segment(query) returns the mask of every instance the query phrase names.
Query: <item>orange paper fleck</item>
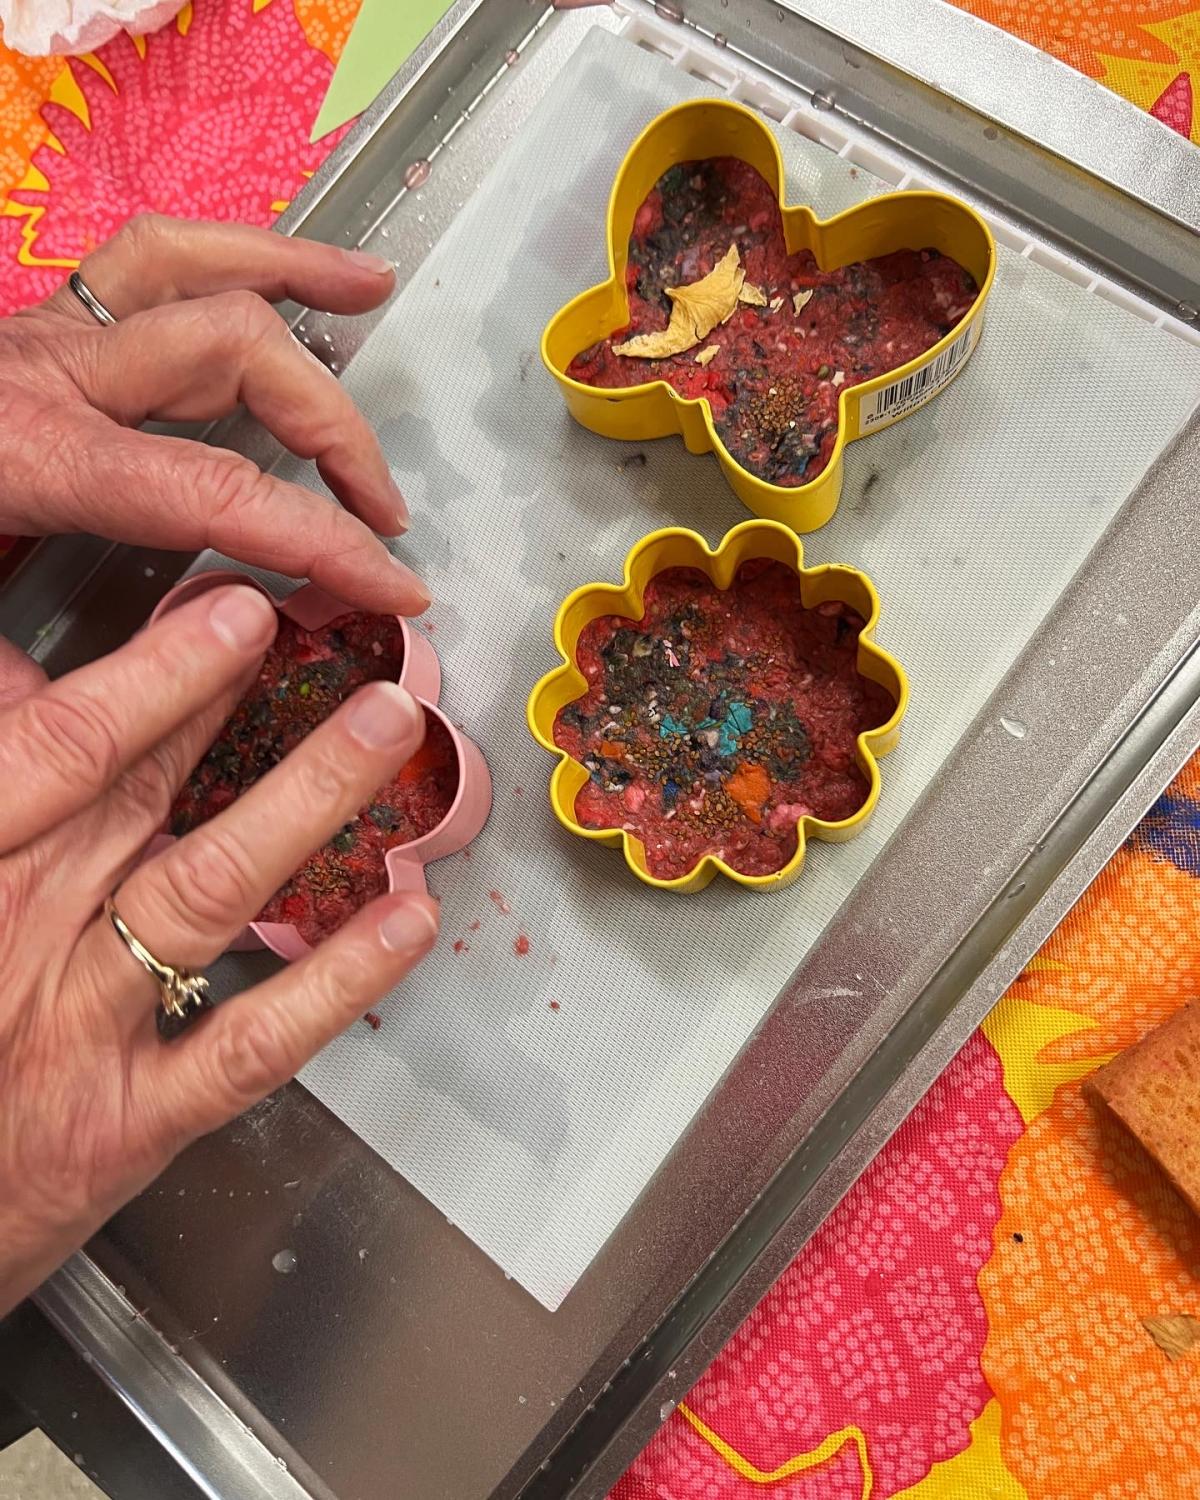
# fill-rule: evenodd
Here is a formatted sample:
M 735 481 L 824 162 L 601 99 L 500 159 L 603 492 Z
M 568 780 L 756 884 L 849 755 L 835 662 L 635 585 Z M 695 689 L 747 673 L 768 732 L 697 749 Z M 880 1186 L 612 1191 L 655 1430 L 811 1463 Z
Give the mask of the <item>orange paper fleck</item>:
M 770 782 L 766 770 L 760 766 L 748 763 L 739 766 L 725 784 L 725 791 L 751 821 L 757 824 L 761 822 L 762 815 L 761 810 L 770 793 Z

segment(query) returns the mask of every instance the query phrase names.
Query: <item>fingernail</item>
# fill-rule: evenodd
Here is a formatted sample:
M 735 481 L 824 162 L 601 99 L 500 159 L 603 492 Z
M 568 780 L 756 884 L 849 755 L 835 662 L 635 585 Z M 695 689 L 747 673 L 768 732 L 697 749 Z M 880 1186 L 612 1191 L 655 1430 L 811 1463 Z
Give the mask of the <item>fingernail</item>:
M 358 250 L 347 249 L 342 252 L 346 259 L 354 266 L 359 269 L 365 270 L 377 275 L 390 275 L 393 271 L 393 266 L 391 262 L 380 256 Z
M 275 629 L 276 612 L 271 603 L 256 589 L 239 586 L 222 591 L 210 609 L 210 623 L 215 634 L 231 649 L 239 651 L 265 647 L 271 638 Z
M 403 495 L 398 485 L 389 474 L 389 483 L 395 507 L 396 519 L 396 534 L 400 535 L 407 531 L 410 523 L 410 513 Z
M 429 902 L 418 899 L 399 907 L 392 908 L 380 922 L 379 932 L 384 945 L 392 951 L 405 952 L 428 946 L 436 938 L 438 930 L 438 920 Z
M 427 608 L 432 602 L 432 596 L 420 578 L 398 558 L 391 556 L 392 563 L 405 578 L 418 601 L 420 606 L 420 610 Z
M 353 737 L 367 749 L 386 749 L 393 748 L 410 739 L 423 727 L 423 714 L 416 702 L 407 692 L 394 683 L 376 682 L 356 695 L 350 708 L 348 726 Z

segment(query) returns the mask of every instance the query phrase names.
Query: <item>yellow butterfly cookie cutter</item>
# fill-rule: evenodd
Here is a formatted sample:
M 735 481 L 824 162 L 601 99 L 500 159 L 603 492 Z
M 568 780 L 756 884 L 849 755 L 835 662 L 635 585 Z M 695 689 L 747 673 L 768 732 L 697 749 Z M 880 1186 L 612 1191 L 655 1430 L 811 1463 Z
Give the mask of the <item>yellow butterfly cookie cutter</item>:
M 752 111 L 732 101 L 703 99 L 680 104 L 658 116 L 634 142 L 614 180 L 607 213 L 608 279 L 576 296 L 551 319 L 542 335 L 541 357 L 560 387 L 570 413 L 585 427 L 603 436 L 638 442 L 679 432 L 692 453 L 714 452 L 734 493 L 753 512 L 807 533 L 825 524 L 834 513 L 841 493 L 843 451 L 847 443 L 899 420 L 932 398 L 961 371 L 978 341 L 985 303 L 995 276 L 996 248 L 986 223 L 965 203 L 936 191 L 899 191 L 869 199 L 830 219 L 820 221 L 808 206 L 786 206 L 784 163 L 774 135 Z M 637 210 L 663 174 L 678 163 L 732 155 L 750 164 L 773 186 L 780 205 L 788 254 L 808 248 L 823 271 L 905 249 L 933 248 L 954 259 L 972 275 L 979 289 L 970 308 L 949 332 L 922 355 L 870 381 L 840 390 L 838 434 L 827 467 L 809 483 L 793 487 L 775 485 L 753 474 L 734 459 L 718 434 L 707 398 L 684 399 L 662 379 L 610 390 L 588 386 L 565 373 L 576 355 L 629 323 L 625 276 L 628 246 Z M 877 393 L 897 386 L 896 398 L 877 401 Z

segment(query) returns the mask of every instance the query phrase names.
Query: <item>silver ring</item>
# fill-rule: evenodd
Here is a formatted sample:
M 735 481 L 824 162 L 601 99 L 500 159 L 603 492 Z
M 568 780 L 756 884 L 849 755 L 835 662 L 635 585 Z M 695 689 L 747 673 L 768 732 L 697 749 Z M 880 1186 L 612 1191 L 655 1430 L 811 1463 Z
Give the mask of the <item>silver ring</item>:
M 72 271 L 67 285 L 98 323 L 104 326 L 116 325 L 117 320 L 105 305 L 97 298 L 86 284 L 78 271 Z

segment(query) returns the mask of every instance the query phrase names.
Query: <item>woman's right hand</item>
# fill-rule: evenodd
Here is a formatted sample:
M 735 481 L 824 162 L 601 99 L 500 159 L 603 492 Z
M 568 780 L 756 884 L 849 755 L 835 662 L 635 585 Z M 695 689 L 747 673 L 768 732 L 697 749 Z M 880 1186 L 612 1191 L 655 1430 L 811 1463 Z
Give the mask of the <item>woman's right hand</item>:
M 308 957 L 203 1016 L 173 1043 L 162 1043 L 155 1027 L 158 990 L 102 912 L 110 893 L 126 925 L 160 960 L 193 971 L 211 963 L 312 851 L 327 841 L 421 746 L 425 718 L 413 698 L 392 683 L 369 683 L 233 805 L 146 863 L 138 863 L 179 789 L 256 673 L 276 628 L 276 611 L 257 589 L 236 585 L 210 592 L 172 611 L 115 653 L 50 684 L 23 658 L 0 664 L 0 757 L 0 1315 L 32 1289 L 190 1141 L 229 1120 L 281 1084 L 425 957 L 437 936 L 437 903 L 416 894 L 381 895 Z

